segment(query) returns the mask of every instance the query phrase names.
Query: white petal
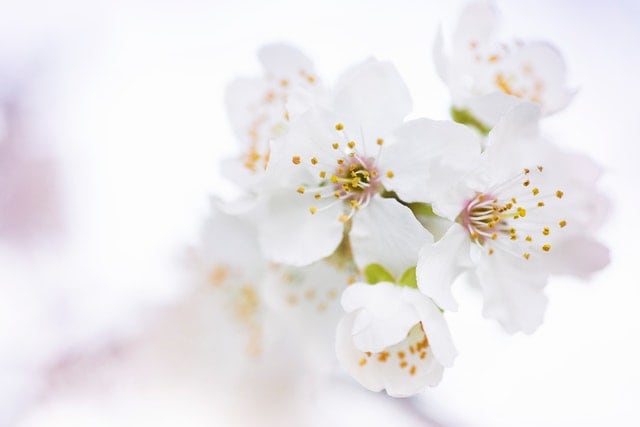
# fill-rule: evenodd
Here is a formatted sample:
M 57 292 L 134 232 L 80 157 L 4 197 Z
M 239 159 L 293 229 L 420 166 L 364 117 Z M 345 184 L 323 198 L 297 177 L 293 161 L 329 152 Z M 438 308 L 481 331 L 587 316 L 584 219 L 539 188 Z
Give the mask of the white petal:
M 492 1 L 481 0 L 469 3 L 463 11 L 460 17 L 455 31 L 453 37 L 453 47 L 455 51 L 461 51 L 468 50 L 471 44 L 486 45 L 491 39 L 493 33 L 499 24 L 497 11 Z
M 411 112 L 412 102 L 408 89 L 395 67 L 391 63 L 371 59 L 347 71 L 338 83 L 334 101 L 334 109 L 336 114 L 344 123 L 346 132 L 352 139 L 365 139 L 364 143 L 373 150 L 376 146 L 375 141 L 379 138 L 384 138 L 400 125 L 406 116 Z
M 343 224 L 338 220 L 343 208 L 340 204 L 336 204 L 324 211 L 312 215 L 309 210 L 309 203 L 307 198 L 301 197 L 292 189 L 287 189 L 278 193 L 273 194 L 266 203 L 264 216 L 260 229 L 260 244 L 265 254 L 270 260 L 296 266 L 306 265 L 330 255 L 336 248 L 342 239 Z
M 488 143 L 489 149 L 497 148 L 510 143 L 510 141 L 530 138 L 538 134 L 538 124 L 540 117 L 540 108 L 535 104 L 526 102 L 522 102 L 517 104 L 505 113 L 488 135 L 489 142 Z
M 385 282 L 380 282 L 380 286 L 359 282 L 351 285 L 344 290 L 341 299 L 342 308 L 347 312 L 352 312 L 364 308 L 379 316 L 389 317 L 399 310 L 399 306 L 402 302 L 400 297 L 401 293 L 401 287 Z
M 240 78 L 231 82 L 227 87 L 225 91 L 225 103 L 229 119 L 234 130 L 239 139 L 243 142 L 247 142 L 251 139 L 249 133 L 251 122 L 255 120 L 255 107 L 264 95 L 269 89 L 268 83 L 263 79 L 258 79 Z
M 220 165 L 220 169 L 221 173 L 227 180 L 244 189 L 250 190 L 260 183 L 263 178 L 263 173 L 259 173 L 259 170 L 255 172 L 252 171 L 245 166 L 245 160 L 240 157 L 223 159 Z
M 416 272 L 418 284 L 420 291 L 432 299 L 437 304 L 444 309 L 453 311 L 457 310 L 457 304 L 451 291 L 451 287 L 456 277 L 471 264 L 469 254 L 470 240 L 468 234 L 461 225 L 454 223 L 447 233 L 437 242 L 425 245 L 420 251 Z
M 541 111 L 537 104 L 523 102 L 516 105 L 503 116 L 493 128 L 487 138 L 487 147 L 483 154 L 485 170 L 491 182 L 496 183 L 504 182 L 512 178 L 516 173 L 520 173 L 524 167 L 531 167 L 532 163 L 536 164 L 540 158 L 539 147 L 536 146 L 541 144 L 538 127 Z
M 576 92 L 566 86 L 566 66 L 562 55 L 553 45 L 543 42 L 530 42 L 522 46 L 514 56 L 512 60 L 520 70 L 523 64 L 528 64 L 531 68 L 530 72 L 534 75 L 536 80 L 542 85 L 540 100 L 544 114 L 547 115 L 562 109 L 571 101 Z
M 441 25 L 439 25 L 434 42 L 432 51 L 432 55 L 437 74 L 438 74 L 442 81 L 448 84 L 449 76 L 449 59 L 445 51 L 444 41 L 444 37 Z
M 415 217 L 410 209 L 393 199 L 385 199 L 376 195 L 367 206 L 356 213 L 353 219 L 353 225 L 349 235 L 355 261 L 360 268 L 372 263 L 380 264 L 397 278 L 407 269 L 416 265 L 418 252 L 423 245 L 432 241 L 432 236 L 420 223 Z
M 382 351 L 387 347 L 401 342 L 406 336 L 411 327 L 418 322 L 418 317 L 412 305 L 406 305 L 404 310 L 397 311 L 394 315 L 388 318 L 376 317 L 366 310 L 360 310 L 355 319 L 352 331 L 354 345 L 358 350 L 365 351 L 378 352 Z
M 396 344 L 404 339 L 409 331 L 419 320 L 414 308 L 406 294 L 410 289 L 385 282 L 372 285 L 360 283 L 349 286 L 343 293 L 342 304 L 346 311 L 356 310 L 357 314 L 353 323 L 352 334 L 355 347 L 362 351 L 380 352 L 386 347 Z
M 568 239 L 564 239 L 554 244 L 553 249 L 553 254 L 546 260 L 545 264 L 553 274 L 568 274 L 587 279 L 591 274 L 604 268 L 610 263 L 610 252 L 608 248 L 601 243 L 588 236 L 580 235 L 576 235 Z
M 435 197 L 445 191 L 463 172 L 469 169 L 477 162 L 481 147 L 480 137 L 466 126 L 448 121 L 435 121 L 427 119 L 418 119 L 406 123 L 396 131 L 397 142 L 386 149 L 381 162 L 385 169 L 393 170 L 394 178 L 384 180 L 385 188 L 393 190 L 406 202 L 419 202 L 432 203 Z
M 290 45 L 278 43 L 263 46 L 258 52 L 258 57 L 268 75 L 277 78 L 282 78 L 296 75 L 301 71 L 308 73 L 312 73 L 314 68 L 312 62 L 298 49 Z
M 360 351 L 354 346 L 351 332 L 354 324 L 356 313 L 350 313 L 343 317 L 343 319 L 339 322 L 336 333 L 336 355 L 341 366 L 363 386 L 369 390 L 376 392 L 381 391 L 384 387 L 384 379 L 374 364 L 368 364 L 361 365 L 361 361 L 366 357 L 364 352 Z
M 338 268 L 324 259 L 304 267 L 271 266 L 263 282 L 265 302 L 286 322 L 288 331 L 298 335 L 304 344 L 303 349 L 311 359 L 325 366 L 331 364 L 335 357 L 333 348 L 335 340 L 336 326 L 344 313 L 340 304 L 339 295 L 348 285 L 348 279 L 351 273 L 348 269 Z
M 476 194 L 477 183 L 473 183 L 472 179 L 476 177 L 472 174 L 468 174 L 458 180 L 453 182 L 446 192 L 441 193 L 437 199 L 433 202 L 432 206 L 434 213 L 451 221 L 455 221 L 463 209 L 467 201 L 474 198 Z
M 547 279 L 547 275 L 533 263 L 496 251 L 493 256 L 485 255 L 476 272 L 483 294 L 484 303 L 483 308 L 483 316 L 497 320 L 507 332 L 512 333 L 520 331 L 527 333 L 533 333 L 542 322 L 547 303 L 547 299 L 543 292 Z
M 471 98 L 465 101 L 465 107 L 482 123 L 490 128 L 494 127 L 499 122 L 500 118 L 515 106 L 523 102 L 523 100 L 515 96 L 508 95 L 502 92 L 495 92 L 490 94 Z
M 457 355 L 457 351 L 454 345 L 449 328 L 443 315 L 435 304 L 430 300 L 424 297 L 420 298 L 415 297 L 413 301 L 421 321 L 429 343 L 429 348 L 431 349 L 439 363 L 446 367 L 451 367 Z

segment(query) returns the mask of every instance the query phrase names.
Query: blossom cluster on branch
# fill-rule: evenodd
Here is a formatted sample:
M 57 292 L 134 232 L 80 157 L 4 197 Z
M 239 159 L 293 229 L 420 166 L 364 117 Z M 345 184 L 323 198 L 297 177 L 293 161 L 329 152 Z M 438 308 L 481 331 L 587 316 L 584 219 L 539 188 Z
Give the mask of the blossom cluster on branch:
M 539 42 L 504 43 L 493 39 L 498 20 L 491 2 L 476 2 L 466 7 L 451 38 L 438 31 L 433 53 L 438 73 L 451 92 L 453 120 L 407 119 L 412 110 L 412 97 L 398 70 L 389 62 L 370 58 L 347 69 L 332 86 L 318 76 L 311 61 L 296 48 L 282 44 L 266 45 L 257 53 L 265 72 L 257 78 L 239 78 L 230 84 L 225 96 L 229 117 L 238 138 L 240 155 L 225 161 L 221 169 L 243 192 L 239 199 L 229 202 L 215 200 L 195 255 L 197 275 L 218 290 L 237 323 L 245 326 L 247 355 L 258 358 L 269 338 L 264 336 L 274 316 L 295 347 L 296 358 L 312 359 L 327 367 L 335 357 L 343 369 L 370 391 L 385 390 L 391 396 L 409 396 L 440 382 L 444 369 L 452 366 L 457 353 L 444 314 L 459 309 L 452 286 L 462 275 L 482 293 L 484 317 L 497 321 L 506 331 L 532 333 L 542 322 L 547 302 L 544 289 L 551 275 L 568 274 L 584 278 L 608 265 L 608 249 L 594 238 L 608 208 L 606 197 L 596 189 L 602 171 L 590 158 L 561 148 L 540 133 L 543 118 L 567 106 L 575 93 L 567 86 L 563 59 L 553 46 Z

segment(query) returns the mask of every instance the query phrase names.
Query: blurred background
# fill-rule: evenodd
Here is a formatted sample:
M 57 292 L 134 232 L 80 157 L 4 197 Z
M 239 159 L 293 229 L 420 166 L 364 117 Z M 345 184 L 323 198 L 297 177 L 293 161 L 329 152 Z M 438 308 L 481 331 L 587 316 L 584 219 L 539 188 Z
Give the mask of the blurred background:
M 607 172 L 601 186 L 613 202 L 613 211 L 599 237 L 612 249 L 612 264 L 589 283 L 555 278 L 546 289 L 550 302 L 544 324 L 533 336 L 509 336 L 481 317 L 479 296 L 461 294 L 463 311 L 447 315 L 460 355 L 439 386 L 414 399 L 394 401 L 361 389 L 347 378 L 332 378 L 301 391 L 283 384 L 277 375 L 259 386 L 283 396 L 253 407 L 263 396 L 251 385 L 241 391 L 225 389 L 209 377 L 208 353 L 193 343 L 219 338 L 215 323 L 209 331 L 189 317 L 189 286 L 181 260 L 185 247 L 196 241 L 200 224 L 208 210 L 210 194 L 231 198 L 236 190 L 219 176 L 219 161 L 236 153 L 235 139 L 223 105 L 224 86 L 235 77 L 261 74 L 254 52 L 266 42 L 283 41 L 296 45 L 314 60 L 318 73 L 329 83 L 345 68 L 372 55 L 395 62 L 414 97 L 414 117 L 447 118 L 449 94 L 434 72 L 430 51 L 439 22 L 450 31 L 465 2 L 416 0 L 376 1 L 327 0 L 322 2 L 223 0 L 131 0 L 89 1 L 1 0 L 0 5 L 0 426 L 151 425 L 370 425 L 509 426 L 638 425 L 640 393 L 640 285 L 635 244 L 640 243 L 639 200 L 640 123 L 636 105 L 640 99 L 640 3 L 636 1 L 497 0 L 503 19 L 501 35 L 552 41 L 566 56 L 570 83 L 579 89 L 573 103 L 564 111 L 545 120 L 542 129 L 560 145 L 594 156 Z M 193 334 L 186 347 L 177 338 Z

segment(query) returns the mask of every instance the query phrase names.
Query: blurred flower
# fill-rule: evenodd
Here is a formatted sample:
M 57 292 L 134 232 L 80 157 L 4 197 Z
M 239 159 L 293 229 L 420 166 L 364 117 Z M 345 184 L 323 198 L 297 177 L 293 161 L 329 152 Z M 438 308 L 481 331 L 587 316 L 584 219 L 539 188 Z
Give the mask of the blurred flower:
M 287 133 L 289 122 L 315 103 L 315 97 L 320 98 L 324 89 L 314 70 L 312 62 L 296 48 L 285 44 L 270 44 L 261 48 L 257 54 L 264 70 L 264 76 L 257 78 L 239 78 L 230 83 L 226 90 L 225 99 L 229 118 L 241 145 L 242 154 L 237 158 L 227 160 L 223 164 L 223 171 L 228 178 L 240 185 L 249 189 L 254 182 L 260 179 L 269 162 L 270 152 L 269 141 Z
M 562 109 L 571 101 L 574 91 L 566 86 L 566 68 L 561 54 L 550 44 L 538 41 L 516 42 L 507 44 L 496 41 L 494 37 L 499 23 L 497 12 L 492 1 L 483 0 L 469 3 L 462 13 L 452 37 L 449 52 L 445 48 L 445 43 L 442 31 L 438 33 L 434 47 L 434 59 L 438 73 L 450 90 L 452 98 L 454 117 L 464 115 L 466 109 L 484 126 L 493 127 L 499 117 L 494 111 L 512 103 L 509 97 L 515 97 L 537 103 L 541 106 L 543 115 L 551 114 Z

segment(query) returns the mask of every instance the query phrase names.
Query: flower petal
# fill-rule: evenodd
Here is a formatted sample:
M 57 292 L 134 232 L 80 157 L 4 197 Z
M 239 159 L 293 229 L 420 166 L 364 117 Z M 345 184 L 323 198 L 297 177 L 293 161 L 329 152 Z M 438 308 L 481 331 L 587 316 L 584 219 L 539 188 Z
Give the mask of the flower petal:
M 484 0 L 480 0 L 468 4 L 460 15 L 456 29 L 453 35 L 453 47 L 454 51 L 464 51 L 469 49 L 472 44 L 479 45 L 485 45 L 490 42 L 494 31 L 498 26 L 499 20 L 497 12 L 492 1 Z
M 567 274 L 586 279 L 592 274 L 606 267 L 610 262 L 610 251 L 605 245 L 588 236 L 580 235 L 575 235 L 568 239 L 564 239 L 554 244 L 554 254 L 546 260 L 545 264 L 553 274 Z
M 384 199 L 376 195 L 367 206 L 356 213 L 353 219 L 353 225 L 349 234 L 355 262 L 361 268 L 369 264 L 376 263 L 380 264 L 397 278 L 408 268 L 416 265 L 418 251 L 423 245 L 432 241 L 432 236 L 420 223 L 415 217 L 410 209 L 393 199 Z
M 344 121 L 345 131 L 350 134 L 352 138 L 364 139 L 365 144 L 373 151 L 376 147 L 375 143 L 378 138 L 383 138 L 391 133 L 395 128 L 399 126 L 412 109 L 412 101 L 407 86 L 394 66 L 389 62 L 370 59 L 346 72 L 338 82 L 334 102 L 334 108 L 336 115 Z
M 431 203 L 440 194 L 451 186 L 451 182 L 456 180 L 462 173 L 472 167 L 479 157 L 481 148 L 480 137 L 466 126 L 448 121 L 437 121 L 426 119 L 418 119 L 406 123 L 396 131 L 397 142 L 387 148 L 382 157 L 383 169 L 393 170 L 393 179 L 384 178 L 385 188 L 395 191 L 403 201 Z
M 338 219 L 343 209 L 341 204 L 335 204 L 330 206 L 325 210 L 312 215 L 309 210 L 308 200 L 288 188 L 272 195 L 266 203 L 264 214 L 261 225 L 259 238 L 260 244 L 265 254 L 270 260 L 296 266 L 302 266 L 313 262 L 330 255 L 337 247 L 342 239 L 343 225 Z
M 576 91 L 566 86 L 566 66 L 562 54 L 552 44 L 537 41 L 524 44 L 516 53 L 511 60 L 514 64 L 516 70 L 521 70 L 527 65 L 527 72 L 534 75 L 540 90 L 537 101 L 541 104 L 544 114 L 547 115 L 562 109 L 571 101 Z M 523 75 L 520 79 L 525 80 Z
M 537 268 L 535 263 L 530 263 L 497 251 L 493 256 L 485 255 L 478 265 L 476 274 L 483 292 L 483 316 L 497 320 L 507 332 L 512 333 L 520 331 L 527 333 L 533 333 L 542 322 L 547 303 L 547 299 L 542 288 L 546 285 L 547 275 L 543 269 Z
M 445 367 L 451 367 L 457 355 L 457 351 L 453 343 L 450 331 L 443 315 L 435 304 L 431 300 L 424 298 L 412 298 L 424 330 L 428 339 L 429 347 L 432 351 L 439 362 Z
M 482 123 L 490 128 L 494 127 L 497 124 L 501 117 L 518 104 L 525 102 L 520 98 L 500 92 L 495 92 L 486 95 L 470 98 L 465 101 L 465 106 L 472 114 L 476 118 Z
M 386 282 L 381 282 L 375 285 L 359 283 L 350 286 L 343 292 L 342 303 L 344 309 L 349 312 L 355 309 L 357 314 L 353 323 L 352 334 L 355 347 L 362 351 L 379 352 L 385 348 L 401 341 L 406 337 L 407 333 L 419 320 L 416 311 L 405 294 L 409 289 Z
M 469 254 L 470 240 L 468 235 L 461 225 L 454 223 L 444 236 L 437 242 L 425 245 L 420 251 L 416 272 L 418 284 L 420 291 L 432 299 L 437 304 L 444 309 L 453 311 L 457 310 L 457 304 L 451 291 L 451 287 L 456 277 L 466 268 L 470 266 L 471 262 Z
M 262 47 L 258 52 L 258 57 L 266 72 L 269 77 L 278 78 L 287 78 L 296 75 L 302 71 L 306 73 L 313 73 L 314 69 L 313 65 L 310 59 L 306 56 L 298 49 L 290 45 L 281 43 L 274 43 Z
M 254 106 L 258 104 L 261 99 L 269 89 L 268 82 L 260 78 L 238 78 L 231 82 L 227 87 L 225 91 L 225 103 L 228 117 L 237 136 L 243 143 L 251 140 L 250 130 L 252 122 L 255 118 Z

